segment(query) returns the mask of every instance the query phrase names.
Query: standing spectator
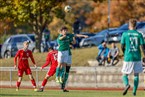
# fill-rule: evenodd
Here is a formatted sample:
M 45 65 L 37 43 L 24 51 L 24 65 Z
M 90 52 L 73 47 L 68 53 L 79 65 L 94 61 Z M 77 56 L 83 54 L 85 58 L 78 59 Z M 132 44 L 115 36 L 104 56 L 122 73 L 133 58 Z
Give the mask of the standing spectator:
M 50 46 L 50 32 L 47 28 L 43 31 L 44 35 L 44 40 L 45 44 L 44 48 L 44 52 L 48 51 L 48 47 Z
M 75 34 L 79 34 L 82 29 L 80 20 L 77 18 L 76 19 L 73 25 L 73 31 Z
M 109 49 L 106 44 L 106 41 L 102 41 L 102 45 L 101 43 L 98 47 L 99 51 L 97 58 L 96 58 L 99 63 L 99 65 L 102 65 L 103 61 L 105 66 L 105 63 L 106 59 L 108 64 L 109 62 L 108 61 L 108 57 Z
M 114 61 L 117 60 L 116 64 L 118 61 L 119 61 L 117 57 L 118 57 L 119 53 L 119 49 L 116 47 L 115 43 L 112 43 L 112 47 L 109 52 L 108 57 L 109 59 L 110 57 L 111 61 L 109 65 L 107 66 L 111 66 L 114 65 Z

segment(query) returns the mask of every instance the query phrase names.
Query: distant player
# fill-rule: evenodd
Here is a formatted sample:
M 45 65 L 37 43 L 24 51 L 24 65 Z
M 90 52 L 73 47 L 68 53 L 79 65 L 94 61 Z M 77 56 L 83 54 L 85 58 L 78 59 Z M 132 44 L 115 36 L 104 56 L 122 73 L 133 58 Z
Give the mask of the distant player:
M 46 60 L 45 64 L 41 67 L 41 71 L 43 69 L 50 64 L 50 66 L 49 70 L 46 75 L 42 83 L 41 88 L 37 91 L 39 92 L 43 92 L 45 86 L 47 82 L 47 80 L 55 74 L 58 63 L 57 61 L 58 51 L 53 49 L 54 48 L 50 47 L 49 50 Z
M 36 69 L 37 67 L 34 60 L 33 56 L 32 51 L 31 52 L 28 48 L 30 42 L 29 41 L 25 41 L 23 44 L 24 48 L 23 46 L 23 49 L 18 50 L 18 51 L 15 56 L 14 61 L 14 67 L 15 69 L 18 68 L 18 77 L 19 75 L 18 80 L 16 84 L 16 91 L 18 91 L 22 80 L 23 74 L 25 71 L 25 74 L 29 76 L 30 79 L 34 89 L 34 91 L 37 91 L 36 86 L 36 84 L 34 78 L 33 78 L 31 70 L 29 66 L 28 59 L 29 57 L 33 63 Z M 17 63 L 17 57 L 18 59 L 18 66 Z
M 134 19 L 130 19 L 129 22 L 129 30 L 123 33 L 122 37 L 121 42 L 122 51 L 124 52 L 124 61 L 122 71 L 123 75 L 122 79 L 123 77 L 123 82 L 125 86 L 125 88 L 123 92 L 123 95 L 126 95 L 128 90 L 130 87 L 128 76 L 130 74 L 134 71 L 134 80 L 133 95 L 136 96 L 136 92 L 138 87 L 139 81 L 139 73 L 141 73 L 143 71 L 141 59 L 141 55 L 140 46 L 142 46 L 143 52 L 145 57 L 145 45 L 144 40 L 142 34 L 136 31 L 136 27 L 137 21 Z

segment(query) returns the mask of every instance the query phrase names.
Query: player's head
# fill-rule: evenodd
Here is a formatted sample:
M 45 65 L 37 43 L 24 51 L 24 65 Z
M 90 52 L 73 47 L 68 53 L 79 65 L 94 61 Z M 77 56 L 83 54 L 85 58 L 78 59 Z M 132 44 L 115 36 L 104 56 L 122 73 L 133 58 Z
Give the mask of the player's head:
M 131 30 L 136 28 L 137 20 L 135 19 L 130 19 L 129 22 L 129 29 Z
M 49 51 L 55 50 L 52 48 L 54 47 L 49 47 L 48 50 Z
M 25 50 L 28 49 L 30 41 L 24 41 L 23 44 L 23 46 Z
M 61 30 L 60 28 L 61 34 L 65 35 L 67 33 L 68 29 L 68 28 L 64 26 L 63 28 L 62 26 Z
M 102 43 L 102 46 L 106 47 L 106 41 L 104 40 L 100 43 Z

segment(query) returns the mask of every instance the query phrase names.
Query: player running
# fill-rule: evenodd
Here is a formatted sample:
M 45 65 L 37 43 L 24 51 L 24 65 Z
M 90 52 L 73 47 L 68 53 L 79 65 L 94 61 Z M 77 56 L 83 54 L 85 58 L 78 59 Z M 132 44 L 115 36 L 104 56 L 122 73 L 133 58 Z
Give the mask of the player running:
M 125 85 L 126 86 L 123 92 L 123 95 L 126 95 L 128 90 L 130 87 L 128 76 L 130 74 L 134 71 L 134 80 L 133 95 L 136 96 L 136 92 L 138 87 L 139 81 L 139 73 L 141 73 L 143 71 L 141 59 L 141 55 L 140 46 L 142 46 L 143 52 L 145 57 L 145 45 L 144 40 L 142 34 L 136 31 L 136 27 L 137 21 L 134 19 L 130 19 L 129 22 L 129 29 L 128 31 L 123 33 L 121 41 L 121 44 L 122 50 L 124 54 L 124 61 L 122 71 L 123 75 L 122 80 L 123 78 L 123 82 Z
M 36 83 L 32 75 L 32 74 L 31 70 L 29 66 L 28 60 L 29 56 L 31 60 L 34 65 L 35 68 L 37 68 L 37 67 L 34 60 L 33 56 L 32 51 L 31 52 L 28 48 L 30 42 L 29 41 L 25 41 L 23 44 L 24 48 L 23 46 L 23 49 L 19 50 L 18 51 L 15 56 L 14 61 L 14 67 L 15 69 L 18 68 L 18 77 L 19 75 L 18 80 L 16 84 L 16 91 L 18 91 L 22 80 L 23 74 L 25 71 L 25 74 L 29 76 L 30 79 L 34 89 L 34 91 L 37 91 L 36 87 Z M 18 66 L 17 63 L 17 57 L 18 59 Z
M 54 48 L 50 47 L 49 50 L 46 60 L 45 64 L 41 67 L 41 71 L 43 69 L 50 64 L 51 64 L 50 68 L 45 77 L 42 83 L 41 88 L 37 91 L 39 92 L 43 92 L 45 86 L 49 78 L 53 76 L 55 74 L 58 63 L 57 61 L 58 51 L 53 49 Z

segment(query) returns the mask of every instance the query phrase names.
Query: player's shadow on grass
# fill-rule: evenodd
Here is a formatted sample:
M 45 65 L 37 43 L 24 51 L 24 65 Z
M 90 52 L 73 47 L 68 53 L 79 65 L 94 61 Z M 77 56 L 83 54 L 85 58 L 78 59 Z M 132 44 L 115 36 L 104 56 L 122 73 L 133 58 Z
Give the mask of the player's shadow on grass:
M 33 96 L 35 95 L 30 95 L 18 94 L 0 94 L 0 97 L 3 96 L 10 96 L 14 97 L 19 96 L 25 96 L 30 97 L 28 96 Z

